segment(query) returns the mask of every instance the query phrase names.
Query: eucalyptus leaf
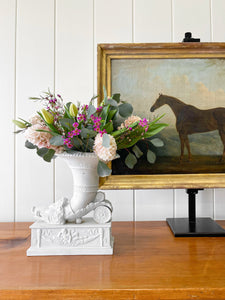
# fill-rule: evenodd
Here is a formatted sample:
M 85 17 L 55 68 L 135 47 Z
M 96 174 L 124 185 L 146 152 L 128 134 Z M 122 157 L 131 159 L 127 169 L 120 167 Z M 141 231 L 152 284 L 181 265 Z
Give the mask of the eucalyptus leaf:
M 50 162 L 53 157 L 55 153 L 55 150 L 51 149 L 48 149 L 48 151 L 43 157 L 44 160 L 48 162 Z
M 81 129 L 81 130 L 80 134 L 82 138 L 90 138 L 95 137 L 97 133 L 94 131 L 90 129 L 88 129 L 84 127 Z
M 131 104 L 127 103 L 122 103 L 124 104 L 119 105 L 119 113 L 122 117 L 126 118 L 130 116 L 132 114 L 133 110 L 133 108 Z
M 96 110 L 95 106 L 91 105 L 89 105 L 87 113 L 87 118 L 89 119 L 93 113 L 94 114 L 96 111 Z
M 59 119 L 60 124 L 65 128 L 69 129 L 69 130 L 73 129 L 73 125 L 74 121 L 72 119 L 68 118 L 61 118 L 63 119 Z
M 31 149 L 36 149 L 37 147 L 37 146 L 33 144 L 27 140 L 26 139 L 25 146 L 26 148 Z
M 41 148 L 37 150 L 37 154 L 42 157 L 44 157 L 44 155 L 46 155 L 49 149 L 47 148 Z
M 107 101 L 105 103 L 107 106 L 108 104 L 112 106 L 117 107 L 118 105 L 117 101 L 113 99 L 107 99 Z
M 85 151 L 89 150 L 91 153 L 93 151 L 94 141 L 95 140 L 90 138 L 86 140 L 85 143 Z
M 103 147 L 108 148 L 109 148 L 110 144 L 110 139 L 109 135 L 105 133 L 104 135 L 103 133 L 102 145 Z
M 82 148 L 83 144 L 82 140 L 76 136 L 75 136 L 71 139 L 71 143 L 74 144 L 72 145 L 78 149 Z
M 143 155 L 143 153 L 137 145 L 135 145 L 132 149 L 138 159 L 139 158 Z
M 135 155 L 131 153 L 129 153 L 126 158 L 125 161 L 126 166 L 131 169 L 133 169 L 137 162 L 137 159 Z
M 120 101 L 120 95 L 121 94 L 117 93 L 112 95 L 112 99 L 114 99 L 118 104 Z
M 155 153 L 150 150 L 148 150 L 147 153 L 147 159 L 149 163 L 154 164 L 156 159 L 156 157 Z
M 153 138 L 155 139 L 151 139 L 150 142 L 156 147 L 160 147 L 164 146 L 164 143 L 161 139 L 157 138 Z
M 97 171 L 99 176 L 101 177 L 105 177 L 110 175 L 112 171 L 104 162 L 100 161 L 98 162 Z
M 58 135 L 57 136 L 53 136 L 50 140 L 50 144 L 56 146 L 60 146 L 64 145 L 64 140 L 62 136 Z

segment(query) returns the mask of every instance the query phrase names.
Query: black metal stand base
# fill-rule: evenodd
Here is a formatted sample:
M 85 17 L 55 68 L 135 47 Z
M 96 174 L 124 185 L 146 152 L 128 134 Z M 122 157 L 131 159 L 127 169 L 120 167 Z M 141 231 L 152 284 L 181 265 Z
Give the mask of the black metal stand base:
M 202 237 L 206 236 L 210 237 L 214 236 L 215 237 L 220 237 L 225 236 L 225 230 L 213 220 L 210 218 L 196 218 L 196 196 L 201 189 L 187 189 L 186 191 L 188 195 L 188 210 L 189 218 L 166 218 L 167 222 L 171 229 L 175 237 Z
M 213 220 L 210 218 L 196 218 L 195 222 L 191 222 L 190 223 L 189 218 L 167 218 L 166 220 L 169 226 L 175 237 L 224 237 L 225 235 L 225 230 Z

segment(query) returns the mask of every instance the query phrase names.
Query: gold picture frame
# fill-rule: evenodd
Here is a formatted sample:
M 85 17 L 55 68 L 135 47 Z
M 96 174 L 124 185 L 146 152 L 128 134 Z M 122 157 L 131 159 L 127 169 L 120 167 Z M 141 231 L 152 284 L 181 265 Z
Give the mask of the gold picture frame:
M 220 59 L 225 59 L 225 43 L 158 43 L 134 44 L 98 44 L 98 89 L 99 101 L 104 98 L 103 95 L 103 86 L 105 86 L 109 95 L 111 95 L 112 89 L 112 61 L 120 59 L 166 59 L 192 59 L 201 58 L 209 59 L 213 58 Z M 113 175 L 100 179 L 100 189 L 144 189 L 181 188 L 221 188 L 225 187 L 225 173 L 203 173 L 205 172 L 197 174 L 173 174 L 133 175 Z M 224 108 L 225 106 L 225 98 L 224 100 Z

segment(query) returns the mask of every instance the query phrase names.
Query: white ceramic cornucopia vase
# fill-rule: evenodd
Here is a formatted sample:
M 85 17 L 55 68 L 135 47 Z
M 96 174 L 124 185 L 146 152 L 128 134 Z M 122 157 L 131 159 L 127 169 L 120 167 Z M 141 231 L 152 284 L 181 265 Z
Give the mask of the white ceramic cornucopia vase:
M 98 192 L 99 184 L 99 177 L 97 171 L 98 162 L 99 160 L 95 153 L 80 152 L 68 153 L 64 152 L 56 156 L 62 159 L 67 163 L 72 173 L 73 181 L 73 195 L 70 200 L 65 197 L 52 204 L 44 210 L 39 208 L 34 207 L 32 211 L 36 220 L 43 221 L 52 224 L 62 224 L 69 222 L 82 223 L 82 217 L 92 211 L 94 211 L 93 219 L 98 223 L 105 223 L 111 221 L 112 211 L 112 206 L 110 202 L 105 199 L 105 194 L 102 192 Z
M 70 169 L 72 173 L 73 179 L 73 195 L 70 201 L 70 205 L 73 212 L 76 213 L 76 211 L 87 206 L 90 203 L 95 200 L 99 186 L 99 177 L 97 173 L 98 158 L 95 153 L 80 152 L 76 152 L 71 154 L 65 152 L 58 155 L 57 156 L 61 158 L 66 162 Z

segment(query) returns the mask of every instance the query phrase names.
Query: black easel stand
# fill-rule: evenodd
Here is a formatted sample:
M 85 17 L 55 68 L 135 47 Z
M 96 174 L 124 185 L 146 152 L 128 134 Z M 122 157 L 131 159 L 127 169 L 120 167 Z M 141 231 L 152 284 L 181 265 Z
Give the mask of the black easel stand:
M 188 195 L 189 207 L 189 218 L 167 218 L 166 220 L 173 233 L 175 237 L 198 237 L 203 236 L 207 237 L 212 236 L 225 236 L 225 230 L 220 226 L 216 222 L 210 218 L 196 218 L 196 195 L 200 189 L 187 189 L 186 191 Z
M 216 222 L 210 218 L 196 218 L 196 207 L 195 203 L 196 199 L 196 195 L 200 189 L 187 189 L 189 205 L 189 218 L 167 218 L 166 220 L 172 231 L 175 237 L 185 237 L 214 236 L 218 237 L 221 236 L 225 236 L 225 230 L 220 226 Z M 200 39 L 192 38 L 192 32 L 186 32 L 183 42 L 200 42 Z

